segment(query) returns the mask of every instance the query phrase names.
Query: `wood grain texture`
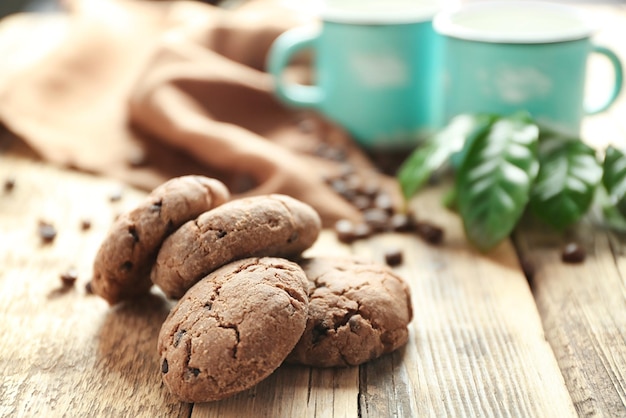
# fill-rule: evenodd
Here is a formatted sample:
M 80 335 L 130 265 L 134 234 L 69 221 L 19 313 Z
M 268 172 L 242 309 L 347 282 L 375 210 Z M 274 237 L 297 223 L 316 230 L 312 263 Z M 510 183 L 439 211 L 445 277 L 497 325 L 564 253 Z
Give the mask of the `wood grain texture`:
M 468 246 L 458 217 L 442 208 L 440 190 L 428 190 L 414 201 L 414 209 L 420 217 L 445 226 L 445 242 L 439 246 L 432 246 L 410 236 L 383 235 L 355 245 L 356 252 L 379 260 L 388 248 L 402 248 L 405 254 L 405 263 L 395 270 L 410 282 L 415 310 L 415 317 L 411 325 L 411 340 L 403 351 L 362 366 L 361 391 L 363 416 L 481 416 L 575 416 L 575 412 L 553 354 L 544 337 L 540 319 L 527 282 L 521 271 L 514 250 L 509 242 L 505 242 L 488 255 L 480 254 Z
M 190 405 L 178 403 L 161 388 L 156 349 L 156 338 L 169 307 L 161 297 L 153 296 L 139 302 L 110 309 L 104 301 L 86 293 L 84 287 L 90 278 L 93 257 L 115 214 L 137 201 L 142 195 L 131 190 L 125 190 L 123 199 L 115 204 L 108 201 L 110 193 L 120 187 L 116 183 L 54 169 L 44 165 L 25 160 L 0 156 L 0 181 L 10 176 L 15 178 L 15 187 L 10 193 L 0 189 L 0 312 L 0 413 L 1 417 L 70 416 L 189 416 Z M 56 226 L 58 235 L 52 244 L 43 244 L 37 233 L 39 220 L 44 220 Z M 62 287 L 60 275 L 72 266 L 78 273 L 77 285 L 67 288 Z M 80 224 L 82 219 L 91 219 L 92 228 L 83 232 Z

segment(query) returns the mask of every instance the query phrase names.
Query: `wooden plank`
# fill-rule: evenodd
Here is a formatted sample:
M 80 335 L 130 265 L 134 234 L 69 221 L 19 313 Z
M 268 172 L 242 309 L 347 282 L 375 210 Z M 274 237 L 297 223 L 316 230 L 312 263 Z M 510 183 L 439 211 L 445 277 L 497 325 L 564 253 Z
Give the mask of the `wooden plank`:
M 626 250 L 626 236 L 600 230 L 584 222 L 576 229 L 563 236 L 546 231 L 545 227 L 529 224 L 515 236 L 521 254 L 534 268 L 533 289 L 547 338 L 555 353 L 577 411 L 580 416 L 626 416 L 626 294 L 626 261 L 624 257 Z M 579 265 L 566 264 L 561 261 L 561 249 L 568 241 L 578 241 L 587 251 L 587 260 Z
M 415 317 L 411 325 L 411 340 L 403 351 L 362 366 L 361 411 L 363 416 L 508 416 L 512 415 L 558 417 L 576 416 L 553 353 L 545 340 L 539 316 L 527 282 L 521 271 L 513 247 L 507 241 L 488 255 L 478 253 L 468 246 L 458 217 L 442 208 L 440 190 L 428 190 L 413 201 L 416 214 L 445 227 L 446 239 L 442 246 L 432 246 L 410 236 L 396 235 L 382 235 L 355 245 L 356 252 L 381 261 L 386 250 L 396 247 L 404 248 L 405 263 L 396 269 L 411 285 Z
M 157 334 L 170 306 L 155 295 L 136 304 L 124 305 L 112 309 L 101 299 L 86 294 L 84 287 L 90 278 L 93 256 L 115 214 L 137 201 L 143 194 L 127 189 L 121 202 L 108 202 L 110 192 L 119 188 L 118 184 L 89 176 L 60 171 L 38 163 L 0 154 L 0 182 L 11 176 L 15 178 L 15 187 L 10 193 L 0 189 L 0 347 L 0 416 L 130 416 L 145 417 L 190 415 L 190 405 L 177 402 L 161 386 L 156 349 Z M 42 244 L 37 232 L 39 219 L 53 223 L 59 232 L 53 244 Z M 72 288 L 62 288 L 59 276 L 71 266 L 78 272 L 78 283 Z M 91 220 L 92 228 L 83 232 L 80 224 L 85 217 Z

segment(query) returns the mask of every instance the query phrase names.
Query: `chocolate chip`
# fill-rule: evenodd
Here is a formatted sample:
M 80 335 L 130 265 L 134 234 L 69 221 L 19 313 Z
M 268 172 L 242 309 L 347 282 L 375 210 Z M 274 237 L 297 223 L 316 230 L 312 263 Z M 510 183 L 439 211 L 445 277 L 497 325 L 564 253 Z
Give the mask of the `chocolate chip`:
M 287 243 L 292 243 L 298 240 L 299 237 L 299 233 L 296 231 L 294 231 L 290 236 L 287 241 Z
M 434 244 L 438 244 L 442 242 L 443 238 L 443 229 L 430 223 L 421 221 L 415 224 L 415 229 L 418 235 L 422 238 L 429 243 Z
M 358 332 L 361 328 L 361 324 L 357 317 L 355 316 L 351 316 L 348 322 L 351 332 L 358 333 Z
M 585 249 L 575 242 L 568 243 L 563 249 L 561 257 L 563 262 L 568 263 L 582 263 L 586 257 L 586 253 Z
M 128 271 L 132 270 L 133 266 L 133 263 L 130 261 L 126 261 L 119 267 L 124 271 Z
M 8 193 L 9 192 L 10 192 L 14 189 L 16 182 L 15 178 L 13 177 L 9 177 L 5 179 L 4 184 L 4 191 Z
M 163 359 L 163 361 L 161 367 L 161 372 L 164 374 L 168 373 L 169 369 L 169 367 L 167 359 Z
M 225 237 L 227 234 L 227 232 L 223 230 L 219 230 L 217 234 L 217 238 L 219 238 L 217 239 Z
M 151 205 L 150 207 L 150 211 L 153 212 L 160 212 L 162 207 L 162 201 L 160 200 Z
M 196 368 L 190 368 L 191 373 L 196 377 L 200 374 L 200 369 Z
M 179 330 L 174 336 L 173 347 L 175 348 L 179 345 L 182 338 L 186 333 L 186 330 Z
M 137 230 L 135 225 L 131 225 L 128 227 L 128 231 L 129 233 L 132 237 L 135 243 L 139 242 L 140 240 Z
M 85 292 L 88 294 L 93 294 L 93 291 L 92 282 L 90 281 L 86 283 L 85 288 Z
M 81 230 L 85 231 L 90 229 L 92 225 L 90 220 L 88 219 L 82 219 L 80 224 Z
M 63 272 L 60 276 L 60 278 L 64 287 L 70 287 L 74 285 L 78 278 L 78 276 L 77 272 L 75 268 L 69 268 L 67 271 Z
M 57 234 L 55 227 L 51 224 L 45 221 L 39 220 L 38 232 L 41 239 L 44 244 L 48 244 L 53 242 Z

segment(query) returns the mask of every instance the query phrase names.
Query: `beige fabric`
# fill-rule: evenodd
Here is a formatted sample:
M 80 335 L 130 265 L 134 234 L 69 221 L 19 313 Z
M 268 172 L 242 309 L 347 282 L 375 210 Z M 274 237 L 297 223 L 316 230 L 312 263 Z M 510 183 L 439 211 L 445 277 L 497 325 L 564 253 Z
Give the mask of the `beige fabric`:
M 0 22 L 0 54 L 11 57 L 0 64 L 0 120 L 46 159 L 54 163 L 112 176 L 149 190 L 171 177 L 190 173 L 214 176 L 225 182 L 236 196 L 269 193 L 284 193 L 305 201 L 317 209 L 327 227 L 339 218 L 359 219 L 360 213 L 326 184 L 324 178 L 340 171 L 343 163 L 315 156 L 315 151 L 322 141 L 346 150 L 349 162 L 374 181 L 383 184 L 399 203 L 399 194 L 394 181 L 375 172 L 371 163 L 344 132 L 316 116 L 287 109 L 272 96 L 272 79 L 264 70 L 267 51 L 276 36 L 294 26 L 315 23 L 313 18 L 285 7 L 280 0 L 252 0 L 235 9 L 227 10 L 196 2 L 150 2 L 103 0 L 75 0 L 69 2 L 69 13 L 52 16 L 17 15 Z M 314 130 L 302 128 L 303 120 L 316 121 Z

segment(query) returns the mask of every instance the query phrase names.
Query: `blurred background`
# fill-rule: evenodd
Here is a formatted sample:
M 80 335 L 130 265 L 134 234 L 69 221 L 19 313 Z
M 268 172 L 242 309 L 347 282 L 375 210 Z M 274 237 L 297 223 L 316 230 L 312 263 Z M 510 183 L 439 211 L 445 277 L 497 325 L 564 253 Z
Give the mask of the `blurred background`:
M 62 10 L 61 4 L 63 0 L 0 0 L 0 18 L 9 14 L 21 11 L 38 11 L 42 12 Z M 626 4 L 626 0 L 548 0 L 548 1 L 564 3 L 593 3 L 597 4 L 602 3 L 616 4 L 621 3 Z M 461 0 L 461 2 L 470 2 L 481 1 L 483 0 Z M 215 0 L 204 0 L 204 2 L 211 3 L 218 2 Z

